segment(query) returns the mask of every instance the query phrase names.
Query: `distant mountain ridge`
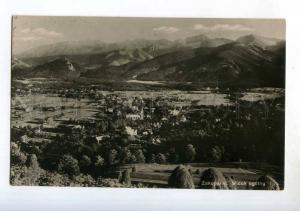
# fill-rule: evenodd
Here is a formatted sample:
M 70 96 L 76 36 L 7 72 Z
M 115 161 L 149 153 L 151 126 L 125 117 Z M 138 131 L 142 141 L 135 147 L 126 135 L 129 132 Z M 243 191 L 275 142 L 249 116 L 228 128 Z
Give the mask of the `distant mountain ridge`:
M 57 51 L 49 48 L 47 52 L 57 54 L 60 52 L 72 54 L 52 55 L 43 57 L 23 58 L 18 60 L 21 65 L 23 63 L 28 65 L 27 67 L 23 66 L 25 73 L 17 72 L 12 76 L 39 77 L 48 77 L 68 79 L 82 77 L 103 80 L 125 81 L 133 79 L 140 80 L 165 81 L 176 82 L 198 82 L 202 83 L 211 82 L 216 82 L 217 84 L 230 85 L 245 83 L 249 83 L 257 86 L 284 86 L 285 66 L 285 42 L 281 40 L 253 35 L 242 36 L 233 41 L 225 38 L 210 38 L 204 35 L 198 35 L 188 38 L 174 41 L 164 40 L 134 40 L 111 44 L 108 45 L 102 42 L 95 42 L 92 51 L 87 42 L 81 42 L 89 48 L 76 51 L 75 48 L 68 49 L 64 48 L 67 44 L 56 48 Z
M 14 56 L 20 58 L 41 57 L 57 56 L 66 55 L 72 55 L 93 54 L 97 54 L 117 50 L 124 49 L 128 50 L 141 49 L 148 49 L 153 51 L 158 50 L 162 50 L 162 49 L 175 47 L 179 44 L 173 41 L 165 40 L 148 40 L 139 39 L 133 40 L 125 41 L 117 43 L 107 43 L 100 41 L 96 40 L 96 41 L 92 40 L 82 41 L 70 41 L 60 42 L 48 45 L 44 45 L 34 48 L 28 50 L 18 54 Z
M 284 63 L 284 55 L 278 57 L 278 52 L 284 50 L 280 48 L 275 51 L 270 51 L 254 45 L 245 45 L 238 42 L 234 42 L 213 48 L 199 48 L 186 52 L 178 52 L 167 55 L 163 55 L 162 57 L 171 58 L 168 62 L 160 57 L 147 61 L 128 71 L 127 74 L 130 75 L 132 71 L 135 75 L 136 79 L 143 80 L 153 80 L 185 82 L 211 82 L 215 81 L 219 84 L 232 84 L 250 81 L 255 84 L 281 86 L 284 81 L 284 66 L 278 66 L 278 63 Z
M 226 44 L 234 41 L 229 39 L 223 38 L 210 38 L 205 35 L 201 34 L 196 36 L 188 37 L 184 40 L 184 45 L 187 46 L 194 48 L 203 47 L 215 47 Z
M 274 46 L 281 41 L 281 40 L 274 38 L 269 38 L 261 36 L 258 36 L 256 35 L 251 34 L 249 35 L 239 37 L 236 41 L 244 44 L 251 45 L 256 45 L 262 48 L 265 48 L 269 46 Z
M 66 55 L 95 54 L 107 52 L 122 49 L 130 50 L 137 49 L 143 49 L 156 56 L 161 53 L 156 51 L 169 52 L 168 49 L 173 49 L 185 47 L 190 47 L 194 48 L 199 47 L 215 47 L 233 41 L 228 39 L 222 38 L 213 38 L 211 39 L 205 35 L 200 34 L 196 36 L 188 37 L 182 40 L 178 40 L 172 41 L 165 39 L 154 40 L 138 39 L 134 40 L 130 40 L 114 43 L 106 43 L 102 41 L 97 40 L 75 41 L 68 41 L 60 42 L 52 44 L 39 46 L 22 52 L 15 55 L 15 57 L 21 58 L 40 57 L 44 57 Z

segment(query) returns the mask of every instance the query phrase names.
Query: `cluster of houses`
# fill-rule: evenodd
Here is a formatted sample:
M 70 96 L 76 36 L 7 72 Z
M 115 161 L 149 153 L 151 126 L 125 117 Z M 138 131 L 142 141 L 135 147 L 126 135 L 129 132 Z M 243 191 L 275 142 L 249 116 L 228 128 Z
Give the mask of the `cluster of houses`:
M 81 87 L 83 88 L 65 88 L 46 90 L 42 92 L 50 91 L 46 94 L 52 94 L 65 99 L 69 97 L 75 97 L 76 100 L 80 100 L 80 98 L 87 98 L 91 100 L 97 113 L 95 117 L 89 117 L 85 120 L 90 123 L 101 122 L 106 125 L 104 129 L 96 131 L 94 135 L 99 142 L 102 140 L 111 136 L 111 134 L 124 133 L 131 137 L 141 140 L 147 137 L 151 139 L 153 143 L 160 143 L 163 137 L 160 137 L 158 132 L 164 123 L 173 126 L 190 121 L 191 117 L 196 111 L 187 105 L 180 103 L 183 99 L 174 94 L 171 99 L 160 97 L 153 97 L 130 96 L 114 92 L 101 92 L 95 88 Z M 30 121 L 36 124 L 35 130 L 36 134 L 53 137 L 59 135 L 65 131 L 85 130 L 84 125 L 81 121 L 70 121 L 64 116 L 63 112 L 60 113 L 56 111 L 65 109 L 60 105 L 48 105 L 43 102 L 39 102 L 39 105 L 30 106 L 23 109 L 22 105 L 14 107 L 13 115 L 19 119 L 18 112 L 30 112 L 37 109 L 43 112 L 51 113 L 56 112 L 57 114 L 46 117 L 45 116 L 35 117 Z M 38 87 L 30 87 L 24 90 L 18 89 L 15 90 L 18 95 L 29 95 L 43 91 Z M 220 117 L 216 116 L 214 119 L 215 125 L 221 124 L 224 129 L 228 128 L 226 125 L 224 126 Z M 245 119 L 250 120 L 252 115 L 248 114 Z M 201 119 L 196 121 L 201 125 Z M 75 104 L 73 107 L 77 108 Z M 78 109 L 81 109 L 79 105 Z

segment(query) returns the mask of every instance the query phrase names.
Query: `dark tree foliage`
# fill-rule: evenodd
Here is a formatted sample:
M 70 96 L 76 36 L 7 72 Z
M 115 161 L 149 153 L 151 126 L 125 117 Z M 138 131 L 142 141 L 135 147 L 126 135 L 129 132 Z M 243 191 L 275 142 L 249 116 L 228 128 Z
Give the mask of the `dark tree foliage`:
M 118 161 L 118 156 L 117 158 L 118 153 L 117 150 L 113 149 L 112 148 L 109 152 L 107 160 L 107 162 L 109 165 L 113 165 L 117 163 Z
M 145 157 L 143 151 L 140 149 L 138 150 L 134 153 L 136 160 L 137 163 L 145 163 Z
M 73 176 L 79 175 L 80 171 L 79 167 L 78 162 L 75 158 L 70 155 L 64 155 L 61 159 L 58 165 L 58 170 L 60 173 L 69 175 L 71 177 L 75 177 Z
M 196 169 L 195 173 L 199 175 L 200 173 L 200 169 Z
M 189 144 L 185 147 L 184 152 L 184 158 L 186 162 L 190 162 L 194 161 L 196 155 L 196 151 L 193 145 L 191 144 Z
M 91 158 L 89 156 L 85 155 L 83 155 L 79 162 L 79 164 L 81 171 L 87 172 L 87 171 L 91 165 L 92 161 L 91 163 Z
M 168 155 L 167 159 L 168 157 L 168 162 L 173 163 L 178 163 L 179 161 L 179 155 L 177 153 L 175 148 L 173 147 L 168 151 Z
M 127 169 L 123 171 L 121 176 L 120 183 L 125 183 L 123 184 L 129 185 L 131 184 L 131 180 L 130 171 L 131 170 Z
M 156 161 L 156 155 L 154 154 L 150 154 L 150 156 L 148 158 L 148 163 L 155 163 Z
M 27 166 L 30 167 L 34 168 L 35 169 L 39 168 L 39 165 L 37 157 L 35 154 L 32 154 L 28 156 L 27 162 Z
M 155 158 L 155 162 L 161 164 L 167 163 L 166 162 L 166 156 L 164 154 L 160 153 L 158 153 Z
M 18 145 L 14 143 L 12 143 L 11 150 L 11 160 L 12 164 L 18 165 L 22 165 L 26 163 L 27 159 L 27 156 L 22 152 L 21 151 Z
M 98 168 L 102 168 L 100 167 L 104 166 L 105 162 L 103 158 L 99 155 L 97 156 L 96 157 L 95 162 L 95 166 Z
M 216 146 L 215 146 L 211 148 L 209 156 L 210 156 L 211 161 L 216 162 L 220 162 L 222 160 L 223 152 L 221 148 L 222 147 Z

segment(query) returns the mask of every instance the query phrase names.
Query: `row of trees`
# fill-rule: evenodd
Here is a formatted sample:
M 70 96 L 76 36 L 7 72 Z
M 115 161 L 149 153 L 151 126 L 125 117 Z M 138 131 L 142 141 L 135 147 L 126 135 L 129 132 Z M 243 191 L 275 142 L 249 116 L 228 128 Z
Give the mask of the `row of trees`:
M 106 147 L 102 145 L 93 152 L 85 147 L 76 150 L 72 153 L 71 151 L 65 152 L 67 153 L 61 152 L 60 158 L 55 157 L 51 158 L 48 157 L 41 161 L 46 169 L 56 170 L 62 174 L 66 174 L 72 177 L 80 174 L 81 173 L 87 173 L 96 176 L 96 177 L 102 174 L 107 168 L 118 165 L 137 163 L 156 163 L 161 164 L 174 163 L 178 163 L 182 161 L 187 162 L 192 162 L 196 159 L 197 152 L 195 148 L 192 144 L 189 144 L 184 147 L 181 157 L 178 154 L 175 149 L 176 148 L 171 148 L 168 152 L 164 153 L 160 152 L 156 153 L 149 153 L 145 150 L 139 149 L 132 150 L 127 147 L 121 147 L 102 149 Z M 222 150 L 219 146 L 214 146 L 211 150 L 211 162 L 216 162 L 221 161 L 222 155 Z M 54 163 L 57 169 L 47 165 L 50 163 Z M 58 149 L 55 148 L 56 154 Z M 50 154 L 49 150 L 47 153 Z M 78 153 L 73 153 L 77 151 Z
M 74 137 L 57 137 L 57 139 L 52 142 L 43 144 L 38 146 L 30 141 L 26 143 L 20 142 L 13 142 L 12 145 L 11 155 L 13 164 L 26 164 L 31 154 L 37 155 L 42 168 L 46 170 L 54 171 L 71 176 L 75 176 L 81 173 L 87 173 L 96 176 L 103 174 L 103 169 L 113 166 L 118 165 L 138 163 L 157 163 L 161 164 L 185 162 L 191 162 L 195 161 L 197 154 L 197 149 L 191 144 L 187 144 L 184 148 L 179 150 L 173 147 L 165 151 L 154 151 L 151 147 L 140 149 L 131 149 L 127 146 L 123 147 L 118 145 L 118 143 L 111 140 L 107 140 L 100 143 L 95 142 L 91 143 L 92 139 L 82 140 L 78 136 Z M 216 162 L 221 161 L 223 151 L 221 147 L 217 146 L 211 147 L 210 156 L 211 162 Z

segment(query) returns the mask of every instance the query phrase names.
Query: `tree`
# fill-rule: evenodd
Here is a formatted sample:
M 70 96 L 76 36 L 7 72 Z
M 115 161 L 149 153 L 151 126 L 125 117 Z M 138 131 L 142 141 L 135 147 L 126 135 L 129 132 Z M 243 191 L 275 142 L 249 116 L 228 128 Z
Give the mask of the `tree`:
M 80 163 L 80 169 L 84 170 L 85 172 L 87 169 L 91 164 L 91 160 L 89 156 L 85 155 L 83 155 L 81 159 L 79 165 Z
M 179 157 L 177 153 L 176 152 L 175 148 L 171 148 L 168 153 L 168 161 L 171 163 L 178 163 L 179 159 Z
M 162 164 L 166 163 L 166 158 L 164 154 L 160 153 L 158 153 L 155 158 L 156 163 Z
M 103 169 L 104 164 L 105 166 L 105 162 L 104 158 L 99 155 L 97 155 L 95 159 L 94 167 L 95 171 L 96 174 L 99 175 Z
M 22 185 L 37 185 L 40 175 L 44 173 L 44 170 L 40 168 L 37 158 L 38 157 L 34 154 L 32 154 L 28 156 L 27 162 L 27 166 L 24 166 L 20 169 L 21 171 L 19 175 L 14 175 L 16 179 L 18 176 L 21 180 L 20 182 L 24 184 Z
M 11 160 L 12 164 L 21 165 L 25 164 L 27 160 L 27 156 L 22 152 L 21 151 L 19 147 L 16 143 L 12 143 L 11 148 Z
M 62 175 L 56 172 L 53 172 L 47 171 L 39 177 L 38 181 L 38 185 L 41 186 L 70 186 L 70 180 L 69 178 Z
M 39 164 L 37 158 L 38 157 L 34 154 L 31 154 L 28 159 L 27 162 L 28 167 L 30 167 L 34 169 L 38 169 L 39 168 Z
M 108 157 L 108 165 L 113 165 L 117 163 L 118 162 L 117 157 L 118 153 L 117 150 L 113 149 L 112 148 L 109 152 Z
M 77 186 L 88 187 L 92 187 L 96 185 L 96 182 L 92 176 L 88 174 L 80 174 L 75 177 L 74 178 L 71 184 L 69 185 L 72 186 Z
M 148 163 L 155 163 L 156 161 L 156 155 L 155 154 L 151 154 L 148 158 L 147 162 L 148 160 Z
M 140 149 L 138 150 L 134 153 L 136 160 L 137 163 L 145 163 L 145 157 L 142 150 Z
M 58 170 L 60 173 L 70 175 L 68 176 L 73 177 L 79 175 L 80 171 L 77 159 L 74 158 L 70 155 L 64 155 L 60 160 L 58 166 Z
M 220 162 L 222 159 L 223 153 L 222 149 L 218 146 L 215 146 L 211 148 L 210 153 L 210 157 L 213 162 Z
M 185 161 L 190 162 L 191 162 L 195 159 L 196 153 L 196 151 L 193 145 L 192 144 L 188 144 L 185 148 L 184 151 L 184 155 Z
M 132 155 L 130 150 L 126 147 L 122 147 L 120 153 L 120 161 L 122 164 L 126 164 L 131 162 L 131 157 Z
M 192 176 L 188 169 L 184 166 L 182 165 L 178 165 L 173 171 L 168 181 L 168 185 L 173 188 L 181 188 L 190 189 L 194 189 L 195 187 Z
M 120 183 L 123 183 L 127 185 L 130 185 L 131 183 L 130 171 L 131 170 L 127 169 L 123 171 L 121 176 Z
M 253 188 L 256 190 L 280 190 L 279 184 L 278 183 L 275 179 L 270 176 L 266 175 L 263 176 L 261 176 L 257 181 L 257 185 Z
M 103 158 L 99 155 L 97 156 L 96 157 L 95 165 L 97 168 L 101 168 L 104 164 L 105 163 L 104 158 Z
M 129 161 L 131 163 L 137 163 L 137 159 L 135 155 L 132 154 Z

